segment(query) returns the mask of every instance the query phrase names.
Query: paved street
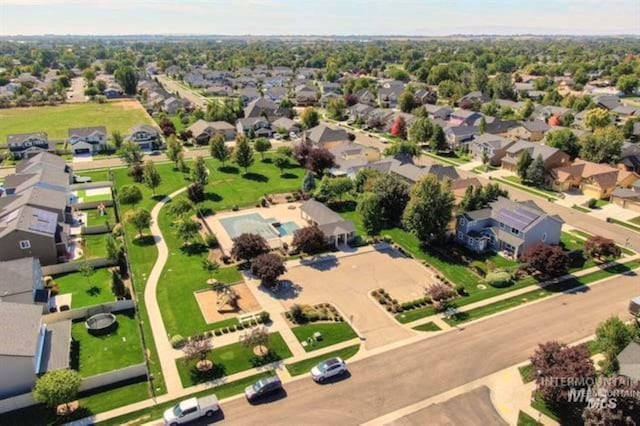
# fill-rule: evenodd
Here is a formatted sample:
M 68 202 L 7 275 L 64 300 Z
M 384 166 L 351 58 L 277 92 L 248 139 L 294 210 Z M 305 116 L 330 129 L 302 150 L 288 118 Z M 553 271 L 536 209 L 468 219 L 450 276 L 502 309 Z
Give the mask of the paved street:
M 85 85 L 85 79 L 82 77 L 75 77 L 71 79 L 71 85 L 67 93 L 67 97 L 66 102 L 69 103 L 77 103 L 86 102 L 88 98 L 84 95 Z
M 640 293 L 640 282 L 637 276 L 620 276 L 579 293 L 563 295 L 485 320 L 451 332 L 350 364 L 351 377 L 339 382 L 322 386 L 313 383 L 309 378 L 286 384 L 286 397 L 253 407 L 241 398 L 223 405 L 225 420 L 232 424 L 256 424 L 268 419 L 270 424 L 359 424 L 431 397 L 525 360 L 531 353 L 538 343 L 552 339 L 567 342 L 577 341 L 593 334 L 598 323 L 612 315 L 628 317 L 627 306 L 630 298 Z

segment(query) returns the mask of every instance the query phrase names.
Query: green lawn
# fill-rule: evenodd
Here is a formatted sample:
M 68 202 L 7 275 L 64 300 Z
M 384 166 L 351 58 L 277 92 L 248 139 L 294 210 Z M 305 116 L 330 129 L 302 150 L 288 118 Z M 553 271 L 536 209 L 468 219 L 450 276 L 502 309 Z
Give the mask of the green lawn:
M 66 274 L 53 276 L 55 282 L 59 287 L 59 294 L 71 293 L 72 297 L 71 306 L 74 309 L 86 306 L 91 306 L 106 303 L 113 302 L 115 297 L 111 290 L 112 278 L 111 271 L 107 268 L 94 269 L 94 273 L 88 280 L 79 272 L 74 272 Z
M 529 186 L 522 183 L 520 178 L 516 176 L 508 176 L 503 178 L 494 178 L 493 180 L 509 185 L 513 186 L 517 188 L 535 195 L 545 198 L 550 198 L 553 200 L 558 198 L 559 193 L 552 191 L 547 190 L 543 188 Z
M 540 423 L 536 420 L 526 413 L 522 411 L 519 411 L 518 419 L 517 422 L 517 426 L 538 426 L 543 424 L 541 423 Z
M 517 368 L 518 369 L 522 380 L 525 384 L 535 380 L 535 373 L 532 364 L 528 364 Z
M 78 190 L 80 191 L 75 191 L 80 203 L 81 202 L 85 203 L 89 202 L 106 201 L 112 200 L 113 198 L 111 193 L 100 194 L 94 195 L 87 195 L 87 190 Z
M 107 258 L 107 242 L 110 234 L 93 234 L 91 235 L 83 235 L 84 245 L 84 254 L 83 258 L 87 259 L 100 258 Z
M 452 326 L 474 320 L 536 300 L 547 297 L 553 294 L 566 291 L 582 285 L 587 285 L 605 278 L 640 268 L 640 261 L 636 260 L 623 264 L 619 264 L 586 275 L 578 278 L 574 278 L 543 288 L 539 288 L 523 294 L 509 298 L 487 305 L 459 313 L 454 317 L 445 319 L 445 322 Z
M 96 423 L 102 426 L 122 425 L 135 426 L 147 423 L 151 420 L 161 418 L 164 411 L 188 397 L 203 397 L 208 395 L 215 394 L 219 400 L 243 393 L 245 388 L 262 378 L 273 375 L 271 372 L 266 372 L 235 381 L 223 384 L 214 388 L 209 389 L 188 395 L 144 409 L 123 415 L 112 419 Z
M 140 123 L 153 124 L 151 119 L 138 102 L 130 101 L 116 101 L 102 104 L 94 103 L 83 103 L 36 107 L 3 109 L 0 112 L 0 142 L 6 143 L 7 135 L 17 133 L 44 132 L 48 134 L 49 139 L 68 139 L 68 128 L 95 126 L 105 126 L 109 135 L 114 131 L 119 131 L 124 135 L 128 134 L 130 128 Z
M 26 425 L 57 425 L 83 418 L 138 402 L 143 400 L 149 398 L 148 384 L 145 380 L 143 381 L 128 382 L 120 386 L 114 387 L 105 387 L 86 392 L 81 392 L 78 399 L 80 408 L 71 415 L 63 417 L 56 417 L 52 410 L 42 405 L 36 405 L 2 414 L 3 420 L 2 424 L 13 425 L 21 424 Z
M 227 376 L 276 361 L 285 359 L 293 356 L 280 334 L 276 332 L 270 334 L 270 341 L 269 345 L 271 354 L 264 358 L 259 358 L 255 356 L 251 348 L 246 347 L 240 342 L 216 348 L 209 354 L 208 359 L 213 362 L 214 368 L 210 371 L 204 374 L 198 372 L 195 368 L 195 361 L 190 361 L 183 358 L 176 360 L 179 374 L 184 387 L 192 386 L 201 383 L 222 377 Z
M 336 322 L 332 323 L 311 323 L 291 328 L 299 342 L 307 341 L 311 341 L 311 343 L 304 347 L 305 351 L 309 352 L 349 340 L 357 337 L 357 335 L 348 323 L 344 322 Z M 320 332 L 324 338 L 319 341 L 315 341 L 312 336 L 316 332 Z
M 425 332 L 431 332 L 440 331 L 441 329 L 438 325 L 433 322 L 427 322 L 427 323 L 414 327 L 413 326 L 413 330 Z
M 117 219 L 114 207 L 105 207 L 105 214 L 101 216 L 97 208 L 89 209 L 83 211 L 87 214 L 86 225 L 90 227 L 103 225 L 107 222 L 111 225 L 117 223 Z
M 633 224 L 613 218 L 608 218 L 608 221 L 638 232 L 640 232 L 640 226 L 637 226 Z
M 318 356 L 290 364 L 286 364 L 286 368 L 292 376 L 304 374 L 310 371 L 312 367 L 325 360 L 335 357 L 339 357 L 346 360 L 354 356 L 358 352 L 360 345 L 358 344 L 334 351 Z
M 639 225 L 640 227 L 640 216 L 636 217 L 628 221 L 636 225 Z
M 573 204 L 575 205 L 572 205 L 572 208 L 583 213 L 590 213 L 590 210 L 587 208 L 577 205 Z
M 77 356 L 74 349 L 72 349 L 73 358 L 72 365 L 76 363 L 79 371 L 83 378 L 144 362 L 143 350 L 137 321 L 134 312 L 130 311 L 116 314 L 118 326 L 112 333 L 102 336 L 93 336 L 87 332 L 83 319 L 72 324 L 73 347 L 77 345 Z

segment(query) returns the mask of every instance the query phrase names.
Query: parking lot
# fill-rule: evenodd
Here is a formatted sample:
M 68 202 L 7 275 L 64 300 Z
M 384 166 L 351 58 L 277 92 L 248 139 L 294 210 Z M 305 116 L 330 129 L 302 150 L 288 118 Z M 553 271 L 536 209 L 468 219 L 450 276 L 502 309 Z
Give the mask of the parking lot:
M 333 303 L 366 339 L 366 348 L 370 349 L 386 345 L 413 336 L 413 332 L 403 327 L 369 295 L 372 290 L 383 288 L 401 302 L 415 299 L 423 296 L 423 288 L 432 281 L 430 272 L 424 266 L 392 249 L 382 249 L 364 253 L 341 257 L 327 256 L 321 262 L 302 262 L 299 266 L 289 267 L 289 271 L 283 276 L 280 290 L 275 295 L 288 310 L 293 304 L 306 304 Z

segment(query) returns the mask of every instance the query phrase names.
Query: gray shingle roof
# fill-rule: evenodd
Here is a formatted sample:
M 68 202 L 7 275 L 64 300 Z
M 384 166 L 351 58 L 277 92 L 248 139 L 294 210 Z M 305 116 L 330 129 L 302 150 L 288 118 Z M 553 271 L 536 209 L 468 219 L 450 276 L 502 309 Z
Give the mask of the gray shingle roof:
M 618 355 L 617 358 L 619 365 L 619 374 L 636 380 L 640 380 L 640 344 L 635 342 L 631 342 Z
M 0 277 L 7 278 L 0 280 L 0 300 L 4 297 L 17 294 L 31 292 L 34 287 L 34 282 L 36 278 L 36 270 L 40 268 L 39 261 L 34 258 L 24 258 L 13 260 L 0 262 Z
M 39 328 L 42 312 L 42 307 L 38 305 L 31 305 L 15 303 L 0 302 L 0 331 L 0 355 L 17 356 L 22 356 L 29 357 L 35 355 Z
M 98 126 L 94 127 L 72 128 L 68 130 L 69 137 L 76 136 L 81 138 L 85 138 L 91 135 L 96 132 L 106 135 L 106 127 L 102 126 Z
M 70 361 L 71 323 L 72 324 L 71 320 L 66 320 L 47 324 L 47 328 L 43 350 L 43 355 L 39 368 L 39 372 L 42 373 L 55 370 L 68 368 Z

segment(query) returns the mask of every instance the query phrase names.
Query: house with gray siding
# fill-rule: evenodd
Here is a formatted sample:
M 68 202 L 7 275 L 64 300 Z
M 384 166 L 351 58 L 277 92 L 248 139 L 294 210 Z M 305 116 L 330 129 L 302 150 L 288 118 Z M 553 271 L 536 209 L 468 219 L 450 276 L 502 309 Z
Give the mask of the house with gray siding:
M 55 145 L 49 142 L 47 134 L 43 132 L 33 133 L 13 134 L 7 135 L 7 145 L 11 154 L 14 159 L 25 159 L 41 152 L 53 152 L 55 149 Z
M 471 250 L 478 252 L 484 252 L 488 251 L 503 252 L 517 259 L 526 249 L 539 242 L 554 245 L 559 244 L 563 222 L 561 218 L 549 215 L 532 202 L 515 202 L 501 196 L 497 201 L 490 203 L 489 207 L 478 210 L 463 213 L 457 217 L 455 241 Z
M 481 161 L 486 157 L 490 165 L 499 166 L 502 159 L 506 154 L 506 150 L 516 142 L 498 135 L 494 135 L 487 133 L 476 136 L 468 145 L 469 151 L 474 158 L 475 159 Z
M 105 149 L 107 144 L 107 129 L 103 126 L 94 127 L 74 128 L 68 129 L 68 144 L 75 155 L 82 154 L 92 154 L 97 153 Z

